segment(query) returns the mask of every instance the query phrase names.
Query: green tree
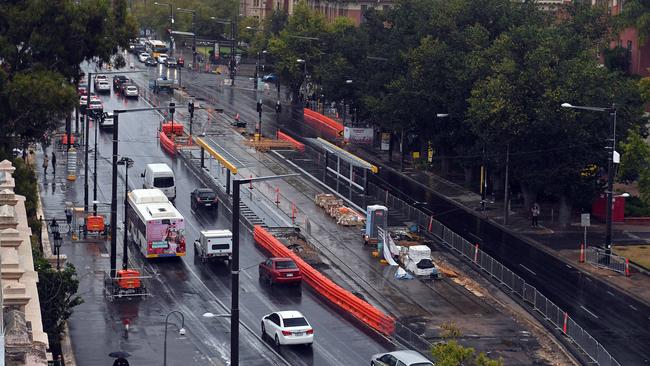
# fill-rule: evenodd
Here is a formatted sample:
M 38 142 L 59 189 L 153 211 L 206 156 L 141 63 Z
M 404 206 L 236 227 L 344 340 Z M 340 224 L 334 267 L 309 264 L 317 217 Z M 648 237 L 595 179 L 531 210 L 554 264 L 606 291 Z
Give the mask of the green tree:
M 62 271 L 57 271 L 51 267 L 47 260 L 39 256 L 35 257 L 34 266 L 39 275 L 39 279 L 37 287 L 38 291 L 44 330 L 48 335 L 50 345 L 59 344 L 59 337 L 63 333 L 65 321 L 72 315 L 72 309 L 84 302 L 77 294 L 79 282 L 75 267 L 68 263 Z
M 624 2 L 623 10 L 617 17 L 619 27 L 633 27 L 637 29 L 639 42 L 643 44 L 650 38 L 650 2 L 643 0 L 630 0 Z
M 618 179 L 625 182 L 630 182 L 638 180 L 640 175 L 647 171 L 650 175 L 650 146 L 635 128 L 629 132 L 626 140 L 620 143 L 621 155 L 621 162 L 618 171 Z

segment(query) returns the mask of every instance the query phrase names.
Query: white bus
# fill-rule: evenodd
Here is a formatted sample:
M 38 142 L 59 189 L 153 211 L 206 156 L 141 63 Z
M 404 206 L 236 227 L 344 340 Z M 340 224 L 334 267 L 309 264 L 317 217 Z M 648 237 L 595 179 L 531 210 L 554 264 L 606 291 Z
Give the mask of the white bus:
M 185 234 L 185 225 L 184 218 L 160 189 L 134 189 L 128 195 L 128 203 L 127 207 L 128 217 L 128 234 L 140 249 L 141 253 L 147 258 L 170 257 L 176 257 L 185 256 L 186 252 Z
M 164 42 L 159 40 L 147 40 L 145 46 L 147 51 L 150 55 L 152 58 L 157 59 L 160 54 L 164 54 L 168 52 L 168 48 Z

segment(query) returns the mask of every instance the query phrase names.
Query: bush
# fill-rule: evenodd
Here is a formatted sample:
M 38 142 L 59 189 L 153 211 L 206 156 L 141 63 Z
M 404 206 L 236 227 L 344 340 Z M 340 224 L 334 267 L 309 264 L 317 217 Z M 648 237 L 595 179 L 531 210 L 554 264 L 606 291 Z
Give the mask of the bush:
M 625 217 L 650 217 L 650 205 L 647 205 L 640 197 L 633 196 L 626 199 L 625 206 Z

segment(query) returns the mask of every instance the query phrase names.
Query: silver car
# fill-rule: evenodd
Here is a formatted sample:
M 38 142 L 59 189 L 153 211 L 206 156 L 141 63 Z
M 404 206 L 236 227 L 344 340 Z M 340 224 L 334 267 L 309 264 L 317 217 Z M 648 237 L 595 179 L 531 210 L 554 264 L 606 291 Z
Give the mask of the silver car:
M 401 350 L 392 352 L 373 355 L 371 359 L 371 365 L 374 366 L 433 366 L 434 364 L 418 352 L 411 350 Z
M 124 92 L 125 97 L 130 98 L 130 97 L 137 98 L 138 98 L 139 94 L 139 92 L 137 86 L 133 85 L 129 85 L 125 87 Z

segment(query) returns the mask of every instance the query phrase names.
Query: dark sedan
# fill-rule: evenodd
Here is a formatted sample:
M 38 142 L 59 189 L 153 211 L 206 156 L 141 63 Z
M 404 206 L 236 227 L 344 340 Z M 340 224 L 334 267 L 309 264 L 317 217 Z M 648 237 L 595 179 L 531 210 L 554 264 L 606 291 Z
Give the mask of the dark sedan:
M 195 211 L 201 208 L 210 209 L 214 209 L 218 208 L 218 200 L 216 194 L 212 189 L 206 188 L 198 188 L 191 192 L 191 208 Z

